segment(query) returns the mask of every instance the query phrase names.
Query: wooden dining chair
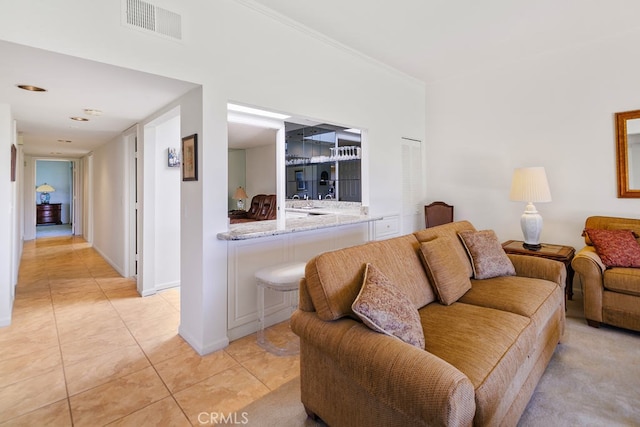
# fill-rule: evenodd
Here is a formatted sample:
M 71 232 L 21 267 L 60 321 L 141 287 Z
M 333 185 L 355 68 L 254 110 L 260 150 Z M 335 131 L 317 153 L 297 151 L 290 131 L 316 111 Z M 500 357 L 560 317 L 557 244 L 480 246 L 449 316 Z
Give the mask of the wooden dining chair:
M 435 227 L 435 226 L 448 223 L 453 222 L 454 214 L 454 206 L 448 204 L 440 201 L 436 201 L 424 207 L 425 215 L 425 222 L 426 228 Z

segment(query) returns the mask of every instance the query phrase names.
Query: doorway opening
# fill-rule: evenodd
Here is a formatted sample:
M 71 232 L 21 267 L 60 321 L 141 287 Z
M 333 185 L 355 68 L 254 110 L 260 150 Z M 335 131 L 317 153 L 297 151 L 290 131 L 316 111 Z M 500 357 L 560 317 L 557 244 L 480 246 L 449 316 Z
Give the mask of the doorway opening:
M 75 211 L 74 200 L 74 164 L 71 160 L 36 160 L 35 174 L 36 178 L 36 190 L 34 195 L 36 208 L 36 239 L 44 237 L 71 236 L 74 232 L 73 228 Z

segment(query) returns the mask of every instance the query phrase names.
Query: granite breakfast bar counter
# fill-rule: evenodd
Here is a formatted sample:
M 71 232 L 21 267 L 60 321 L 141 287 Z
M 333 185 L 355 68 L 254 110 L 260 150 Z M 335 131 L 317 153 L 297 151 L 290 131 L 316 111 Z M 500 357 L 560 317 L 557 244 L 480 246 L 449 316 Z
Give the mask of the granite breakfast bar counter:
M 234 340 L 257 331 L 257 293 L 254 273 L 262 268 L 292 261 L 306 262 L 317 254 L 363 243 L 373 239 L 373 223 L 382 218 L 359 213 L 361 209 L 331 209 L 327 206 L 287 206 L 286 217 L 278 220 L 259 221 L 229 225 L 228 230 L 217 234 L 217 239 L 227 241 L 228 333 L 229 340 Z M 297 292 L 286 293 L 267 291 L 265 295 L 265 322 L 267 326 L 283 321 L 290 317 L 292 299 L 297 299 Z
M 218 233 L 217 238 L 221 240 L 241 240 L 252 239 L 285 234 L 343 226 L 347 225 L 368 223 L 382 219 L 382 217 L 374 217 L 367 215 L 336 213 L 324 211 L 315 211 L 310 215 L 299 217 L 290 217 L 286 218 L 284 227 L 280 228 L 277 220 L 259 221 L 229 225 L 229 231 Z M 305 211 L 292 209 L 291 212 L 303 212 Z

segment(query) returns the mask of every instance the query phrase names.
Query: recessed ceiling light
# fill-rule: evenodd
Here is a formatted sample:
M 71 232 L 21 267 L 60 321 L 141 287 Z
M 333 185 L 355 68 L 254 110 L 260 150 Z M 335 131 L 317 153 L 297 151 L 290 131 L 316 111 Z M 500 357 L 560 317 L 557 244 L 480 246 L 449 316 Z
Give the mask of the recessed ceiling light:
M 15 86 L 19 87 L 18 88 L 29 91 L 36 92 L 46 92 L 47 90 L 43 88 L 32 85 L 26 85 L 20 84 Z
M 89 119 L 81 117 L 70 117 L 71 120 L 83 122 L 89 121 Z
M 62 143 L 72 143 L 72 141 L 70 140 L 58 139 L 57 142 Z
M 102 111 L 96 109 L 92 109 L 86 108 L 88 109 L 84 109 L 84 113 L 91 116 L 100 116 L 102 113 Z

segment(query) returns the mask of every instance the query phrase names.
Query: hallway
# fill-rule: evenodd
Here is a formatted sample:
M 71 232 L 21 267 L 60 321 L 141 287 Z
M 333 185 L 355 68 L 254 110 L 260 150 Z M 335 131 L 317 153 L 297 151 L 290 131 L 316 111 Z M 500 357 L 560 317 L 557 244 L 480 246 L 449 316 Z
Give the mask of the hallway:
M 299 356 L 275 357 L 257 346 L 254 334 L 235 341 L 227 349 L 201 357 L 177 334 L 179 323 L 180 294 L 178 289 L 170 289 L 142 299 L 137 293 L 134 281 L 122 277 L 93 249 L 80 237 L 66 236 L 26 241 L 21 263 L 11 326 L 0 329 L 0 426 L 33 425 L 77 426 L 122 425 L 199 425 L 198 414 L 229 413 L 240 409 L 299 375 Z M 292 334 L 285 323 L 273 327 L 273 332 Z

